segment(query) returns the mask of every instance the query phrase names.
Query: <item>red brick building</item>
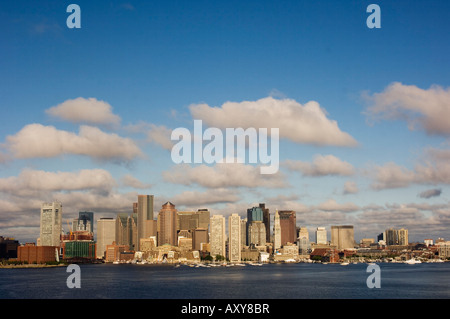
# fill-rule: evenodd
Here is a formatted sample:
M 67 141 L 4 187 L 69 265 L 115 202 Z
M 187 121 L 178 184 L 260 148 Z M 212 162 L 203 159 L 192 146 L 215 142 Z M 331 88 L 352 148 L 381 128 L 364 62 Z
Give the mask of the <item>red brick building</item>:
M 59 255 L 59 247 L 53 246 L 36 246 L 34 243 L 30 244 L 28 243 L 23 246 L 19 246 L 18 249 L 17 260 L 20 262 L 26 262 L 30 264 L 41 264 L 49 262 L 53 262 L 57 261 L 57 255 Z

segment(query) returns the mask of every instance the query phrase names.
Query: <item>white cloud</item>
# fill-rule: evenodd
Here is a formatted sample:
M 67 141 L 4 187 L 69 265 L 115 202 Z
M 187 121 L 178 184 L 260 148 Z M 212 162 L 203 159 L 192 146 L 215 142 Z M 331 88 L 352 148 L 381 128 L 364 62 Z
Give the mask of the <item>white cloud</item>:
M 424 159 L 416 164 L 413 169 L 408 169 L 392 162 L 386 164 L 382 166 L 375 166 L 369 174 L 373 177 L 374 181 L 372 185 L 373 189 L 381 189 L 407 187 L 413 184 L 430 184 L 434 185 L 443 184 L 450 184 L 450 151 L 448 150 L 431 148 L 425 151 Z
M 376 93 L 366 98 L 373 104 L 367 109 L 367 113 L 371 118 L 392 119 L 398 119 L 405 120 L 411 129 L 415 129 L 418 125 L 429 134 L 434 134 L 450 136 L 450 127 L 449 123 L 450 115 L 450 88 L 445 89 L 439 86 L 433 86 L 426 90 L 417 87 L 413 85 L 406 85 L 396 82 L 389 85 L 382 93 Z
M 232 203 L 239 202 L 240 198 L 237 191 L 223 188 L 216 189 L 209 189 L 203 192 L 197 191 L 186 191 L 173 197 L 170 202 L 178 203 L 183 206 L 198 206 L 214 204 L 223 203 Z
M 376 189 L 397 188 L 406 187 L 413 183 L 415 179 L 415 173 L 407 169 L 392 162 L 391 162 L 381 166 L 376 166 L 373 171 L 374 176 L 375 180 L 372 185 L 372 188 Z
M 52 126 L 44 126 L 40 124 L 31 124 L 26 126 L 15 135 L 7 137 L 7 146 L 15 158 L 46 158 L 69 154 L 89 156 L 98 160 L 129 161 L 143 154 L 134 142 L 130 139 L 121 137 L 116 134 L 108 134 L 95 127 L 87 126 L 81 126 L 78 135 L 71 132 L 59 130 Z
M 312 163 L 305 162 L 296 160 L 285 160 L 285 166 L 289 169 L 295 171 L 300 171 L 303 175 L 308 176 L 316 176 L 337 175 L 348 176 L 354 174 L 354 170 L 353 166 L 349 163 L 342 160 L 332 155 L 317 155 L 314 159 Z
M 151 124 L 147 134 L 148 141 L 152 142 L 163 147 L 164 149 L 171 150 L 173 146 L 174 145 L 172 139 L 171 141 L 171 136 L 172 130 L 164 126 L 163 125 L 159 126 L 152 124 Z
M 314 101 L 309 102 L 303 105 L 291 99 L 276 99 L 272 97 L 267 97 L 256 101 L 226 102 L 220 107 L 211 107 L 206 104 L 195 104 L 190 106 L 191 115 L 195 119 L 201 119 L 209 126 L 223 129 L 228 128 L 279 128 L 281 138 L 285 138 L 297 143 L 304 143 L 318 145 L 351 146 L 357 146 L 356 140 L 347 133 L 341 131 L 336 121 L 328 119 L 326 111 L 320 107 L 318 103 Z
M 331 211 L 350 212 L 354 212 L 360 209 L 356 204 L 348 202 L 348 203 L 341 204 L 337 202 L 333 199 L 330 199 L 316 206 L 316 209 L 324 211 Z
M 344 185 L 344 189 L 343 193 L 346 194 L 354 194 L 358 193 L 359 190 L 357 184 L 353 181 L 346 181 Z
M 133 176 L 128 174 L 124 176 L 123 176 L 121 180 L 122 184 L 125 186 L 126 186 L 139 189 L 147 189 L 151 187 L 152 187 L 152 185 L 147 183 L 144 183 L 139 180 Z
M 116 126 L 120 124 L 121 120 L 119 116 L 112 113 L 112 107 L 108 103 L 92 98 L 84 99 L 86 98 L 79 97 L 79 98 L 68 100 L 58 105 L 46 110 L 46 113 L 56 118 L 57 118 L 74 123 L 99 124 L 104 124 Z
M 201 165 L 193 167 L 186 164 L 179 164 L 169 171 L 164 171 L 162 175 L 166 181 L 173 183 L 185 185 L 192 185 L 196 184 L 205 187 L 213 188 L 232 187 L 248 187 L 255 188 L 259 187 L 274 188 L 281 188 L 289 186 L 281 172 L 275 174 L 265 175 L 260 174 L 259 167 L 255 166 L 238 163 L 220 163 L 213 166 Z
M 116 184 L 115 180 L 108 171 L 101 169 L 87 169 L 74 172 L 51 172 L 39 170 L 24 169 L 19 175 L 5 178 L 0 178 L 0 192 L 16 196 L 28 196 L 47 192 L 64 191 L 93 191 L 96 193 L 109 193 Z

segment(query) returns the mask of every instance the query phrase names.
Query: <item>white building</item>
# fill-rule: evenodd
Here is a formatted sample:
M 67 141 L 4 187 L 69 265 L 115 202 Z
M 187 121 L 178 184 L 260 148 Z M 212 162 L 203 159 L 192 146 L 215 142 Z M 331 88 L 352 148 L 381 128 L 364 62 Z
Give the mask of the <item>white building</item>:
M 242 247 L 241 240 L 241 217 L 237 214 L 232 214 L 229 218 L 228 222 L 229 234 L 228 232 L 229 238 L 229 242 L 228 240 L 229 247 L 228 251 L 229 255 L 229 262 L 241 262 L 241 251 Z
M 319 244 L 327 244 L 327 232 L 325 227 L 317 227 L 316 232 L 316 243 Z
M 213 215 L 210 219 L 210 255 L 215 258 L 218 255 L 225 257 L 226 255 L 226 251 L 225 244 L 226 240 L 225 229 L 225 218 L 221 215 Z
M 61 246 L 62 220 L 62 204 L 58 202 L 53 202 L 51 203 L 44 203 L 41 205 L 40 220 L 40 237 L 38 241 L 40 246 Z

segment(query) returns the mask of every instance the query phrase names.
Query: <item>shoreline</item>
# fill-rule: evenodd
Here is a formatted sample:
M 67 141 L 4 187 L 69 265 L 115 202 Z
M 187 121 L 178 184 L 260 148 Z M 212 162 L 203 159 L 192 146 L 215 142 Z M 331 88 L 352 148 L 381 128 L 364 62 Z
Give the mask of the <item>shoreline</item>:
M 0 264 L 0 269 L 10 269 L 29 268 L 50 268 L 59 267 L 68 266 L 68 264 L 57 264 L 53 265 L 45 264 L 18 264 L 16 265 L 12 264 L 4 265 Z

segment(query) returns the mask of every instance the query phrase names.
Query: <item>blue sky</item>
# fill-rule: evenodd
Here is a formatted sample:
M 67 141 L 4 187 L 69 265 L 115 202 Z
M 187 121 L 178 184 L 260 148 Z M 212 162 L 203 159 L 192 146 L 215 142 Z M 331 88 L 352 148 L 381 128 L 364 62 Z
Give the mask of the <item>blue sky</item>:
M 411 240 L 421 241 L 426 238 L 449 237 L 450 212 L 448 190 L 450 171 L 448 160 L 450 121 L 445 117 L 450 111 L 449 77 L 450 71 L 448 1 L 127 1 L 20 1 L 0 3 L 0 104 L 0 234 L 34 242 L 39 232 L 39 202 L 62 199 L 67 219 L 75 217 L 79 210 L 94 210 L 96 217 L 113 216 L 120 211 L 130 212 L 134 198 L 141 193 L 156 195 L 155 212 L 165 200 L 171 200 L 180 209 L 210 208 L 212 213 L 245 215 L 245 209 L 263 201 L 271 209 L 292 209 L 297 211 L 298 226 L 307 226 L 312 234 L 315 227 L 354 223 L 356 239 L 375 236 L 389 227 L 409 228 Z M 358 146 L 314 145 L 284 138 L 280 139 L 280 176 L 242 176 L 242 180 L 254 179 L 254 185 L 236 182 L 211 185 L 207 178 L 223 177 L 221 168 L 211 166 L 215 175 L 199 177 L 194 165 L 183 170 L 171 161 L 170 151 L 154 136 L 170 138 L 166 133 L 178 127 L 192 128 L 192 108 L 202 103 L 208 106 L 203 122 L 214 121 L 213 107 L 222 108 L 224 103 L 250 101 L 264 111 L 269 96 L 282 111 L 289 101 L 294 101 L 298 112 L 291 117 L 301 128 L 305 125 L 301 110 L 311 101 L 317 102 L 329 123 L 336 122 L 340 130 L 357 141 Z M 108 148 L 131 146 L 128 159 L 103 154 L 100 159 L 91 153 L 101 147 L 83 150 L 80 156 L 72 147 L 46 157 L 25 143 L 24 136 L 30 125 L 35 125 L 32 135 L 44 143 L 65 135 L 81 136 L 81 127 L 96 128 L 90 132 L 108 138 Z M 102 100 L 111 107 L 107 113 L 120 119 L 119 123 L 93 123 L 86 119 L 78 121 L 49 114 L 48 110 L 78 98 L 95 99 L 89 107 L 96 108 Z M 372 2 L 381 7 L 381 30 L 366 27 L 367 7 Z M 67 29 L 67 5 L 77 3 L 81 9 L 81 29 Z M 231 120 L 245 116 L 249 124 L 264 120 L 259 111 L 252 113 L 240 104 L 236 112 L 227 114 Z M 43 190 L 30 181 L 41 171 Z M 286 124 L 282 118 L 273 121 L 274 127 Z M 285 161 L 295 161 L 295 169 L 286 167 Z M 43 133 L 50 127 L 54 128 L 54 137 Z M 316 156 L 323 156 L 327 161 L 313 163 Z M 319 138 L 326 137 L 328 131 L 320 129 Z M 417 196 L 426 190 L 433 195 Z M 351 173 L 342 169 L 351 166 Z

